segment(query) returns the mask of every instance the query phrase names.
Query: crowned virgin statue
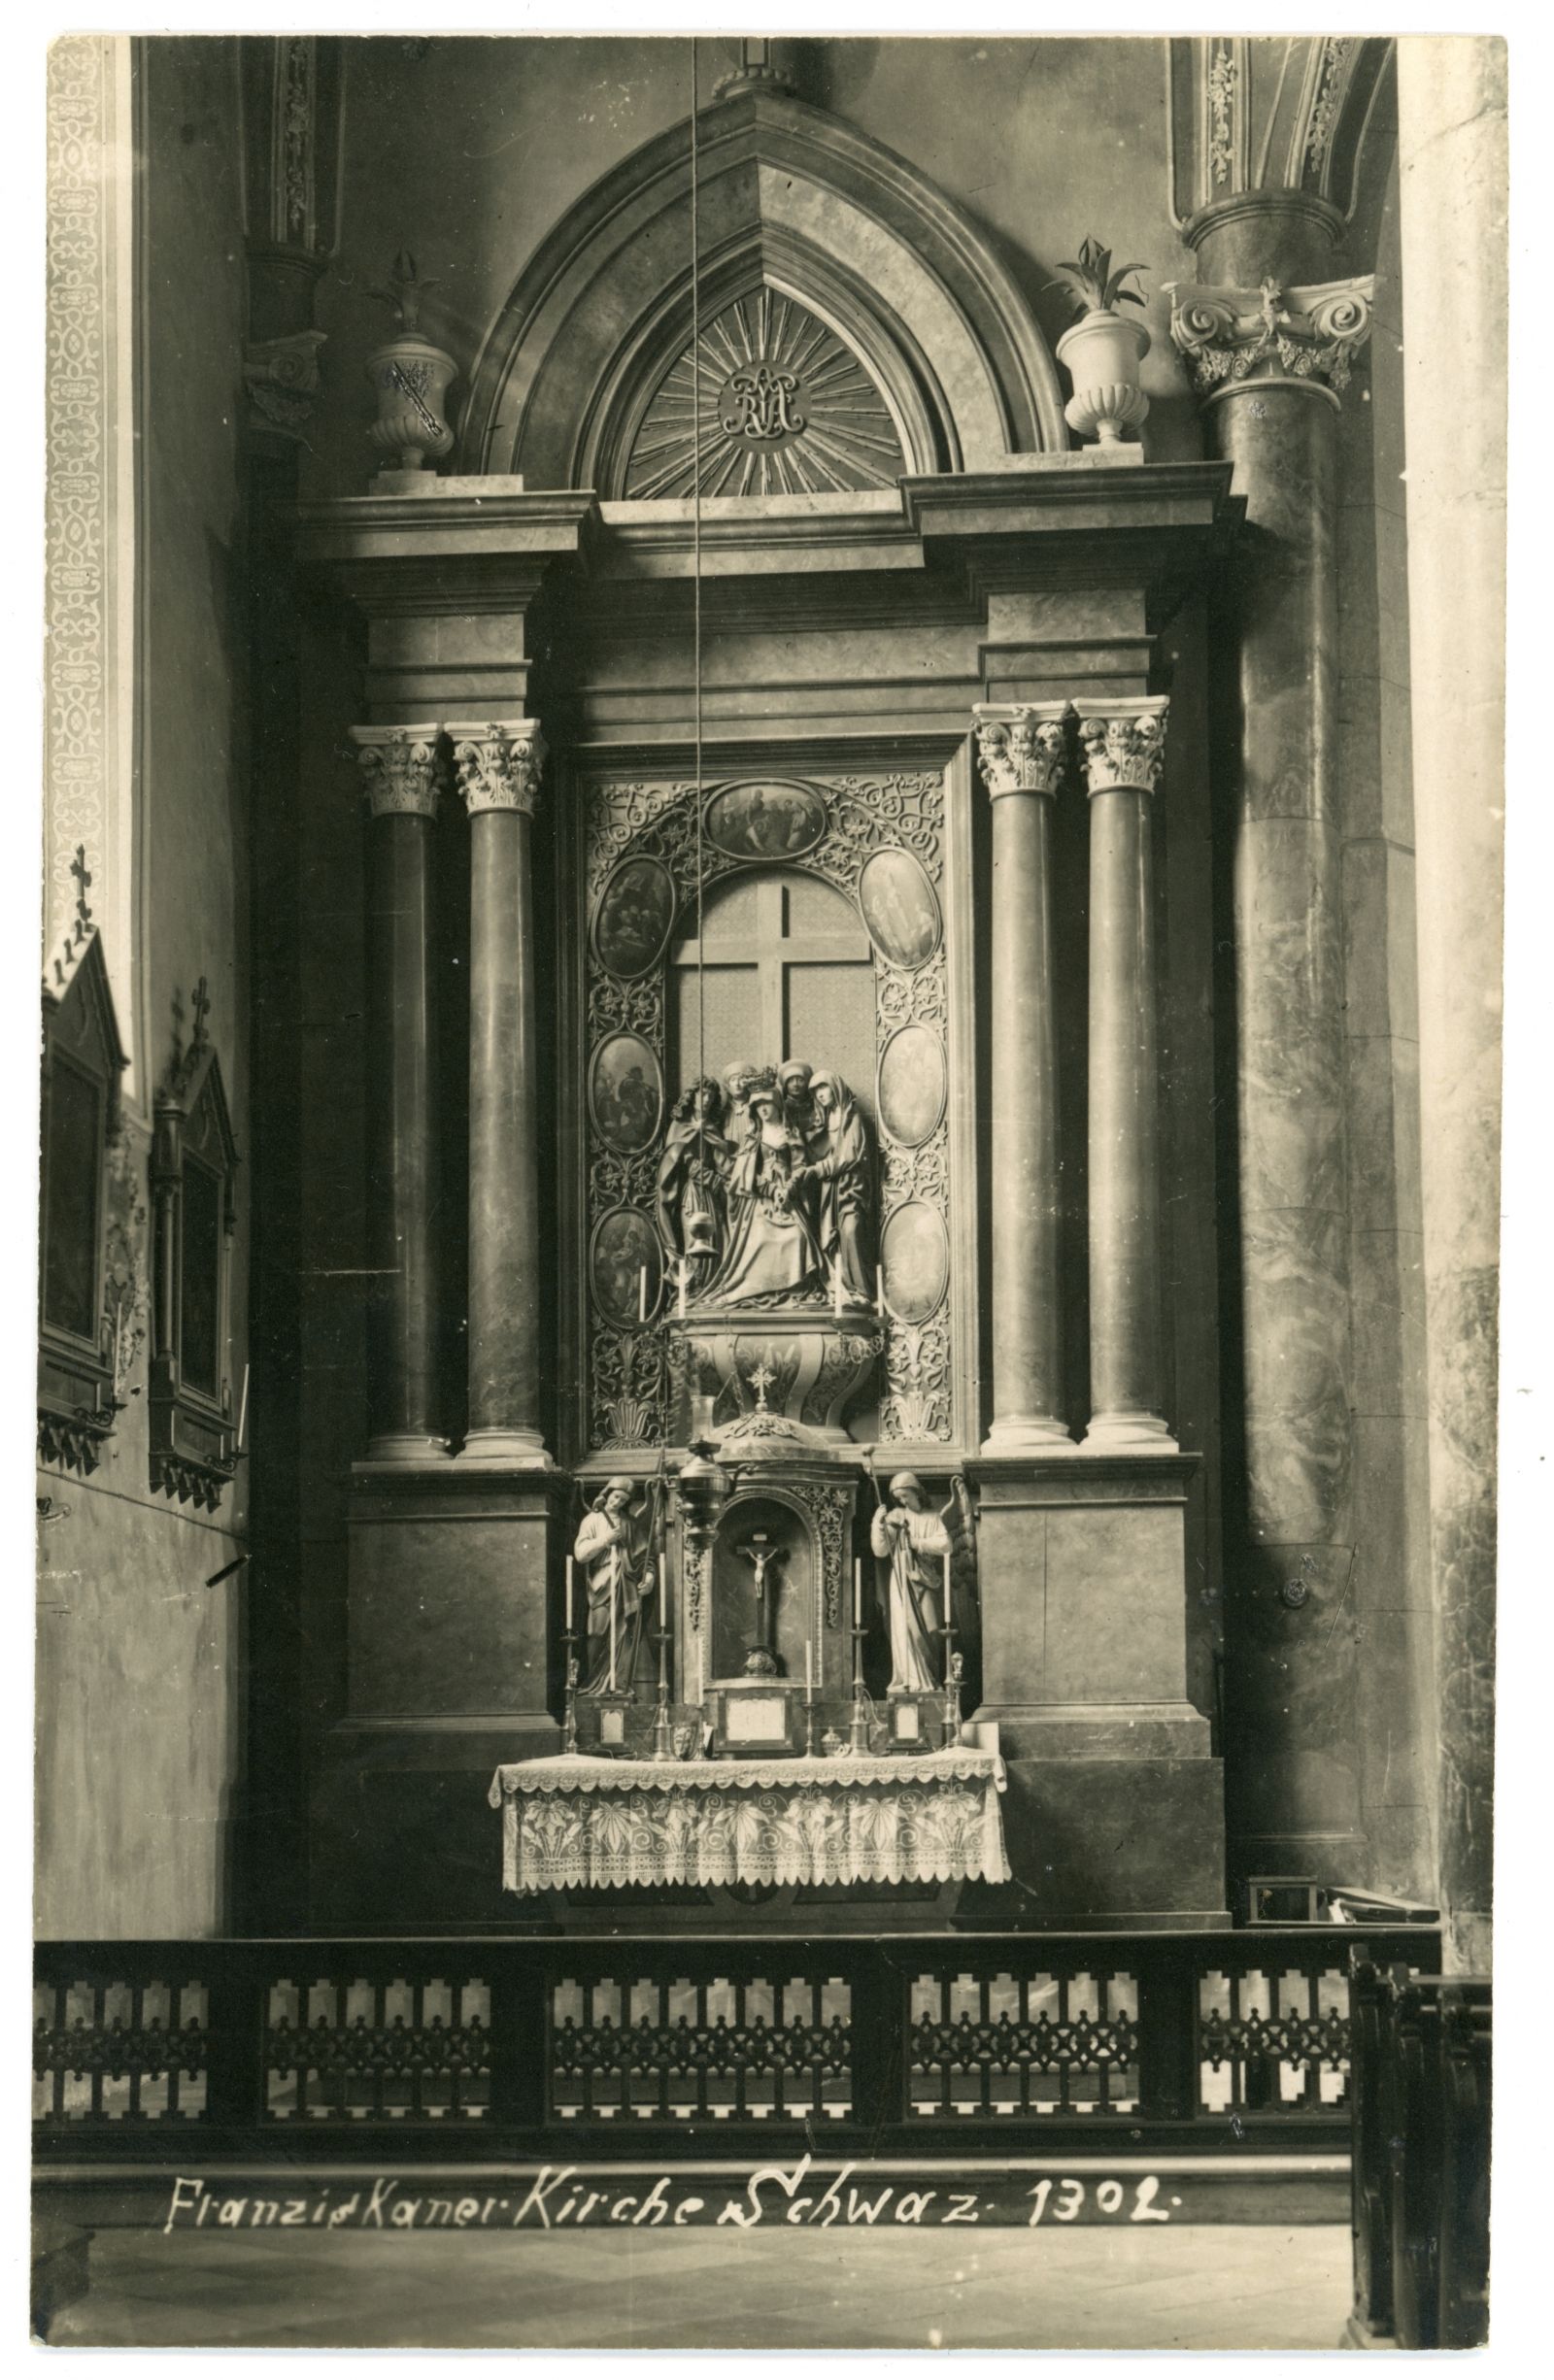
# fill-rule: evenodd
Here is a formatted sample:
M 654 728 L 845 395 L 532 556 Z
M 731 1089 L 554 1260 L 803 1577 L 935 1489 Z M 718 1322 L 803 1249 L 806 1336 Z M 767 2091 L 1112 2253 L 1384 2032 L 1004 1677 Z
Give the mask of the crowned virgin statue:
M 704 1292 L 709 1302 L 727 1307 L 793 1294 L 819 1276 L 823 1262 L 820 1245 L 800 1192 L 809 1156 L 802 1130 L 789 1119 L 790 1100 L 769 1069 L 749 1083 L 746 1098 L 748 1128 L 736 1141 L 726 1183 L 727 1238 L 724 1260 Z

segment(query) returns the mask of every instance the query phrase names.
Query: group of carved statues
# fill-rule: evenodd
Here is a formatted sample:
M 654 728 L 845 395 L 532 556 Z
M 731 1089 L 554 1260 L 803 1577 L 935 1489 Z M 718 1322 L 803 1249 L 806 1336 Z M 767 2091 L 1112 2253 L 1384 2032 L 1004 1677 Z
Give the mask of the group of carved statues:
M 943 1683 L 942 1641 L 958 1586 L 974 1591 L 975 1554 L 972 1517 L 964 1481 L 955 1478 L 948 1502 L 935 1513 L 916 1473 L 904 1470 L 893 1476 L 870 1520 L 870 1542 L 889 1624 L 892 1693 L 932 1693 Z M 587 1581 L 586 1656 L 582 1693 L 589 1695 L 629 1691 L 636 1683 L 643 1631 L 643 1612 L 659 1586 L 650 1492 L 624 1474 L 608 1481 L 583 1518 L 573 1555 Z M 766 1561 L 755 1565 L 758 1595 L 766 1592 Z
M 791 1059 L 772 1069 L 737 1062 L 719 1081 L 701 1076 L 678 1098 L 665 1133 L 657 1181 L 657 1224 L 676 1279 L 699 1304 L 728 1308 L 786 1301 L 817 1290 L 849 1308 L 871 1305 L 876 1288 L 871 1227 L 872 1157 L 866 1127 L 853 1092 L 839 1075 Z

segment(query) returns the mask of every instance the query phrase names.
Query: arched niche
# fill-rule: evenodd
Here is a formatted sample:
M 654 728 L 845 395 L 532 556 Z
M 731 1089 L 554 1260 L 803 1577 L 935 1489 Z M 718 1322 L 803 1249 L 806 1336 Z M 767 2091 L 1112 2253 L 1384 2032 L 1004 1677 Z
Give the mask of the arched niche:
M 763 1538 L 770 1549 L 770 1645 L 783 1680 L 803 1682 L 805 1644 L 811 1645 L 817 1676 L 821 1666 L 821 1541 L 814 1518 L 792 1489 L 755 1480 L 730 1502 L 721 1520 L 712 1549 L 708 1677 L 720 1680 L 744 1675 L 746 1656 L 758 1638 L 755 1568 L 746 1551 Z
M 899 473 L 985 468 L 1009 453 L 1066 447 L 1057 369 L 1028 305 L 986 234 L 913 166 L 833 116 L 779 92 L 745 89 L 700 114 L 697 131 L 701 319 L 766 290 L 800 307 L 842 346 L 876 390 L 900 446 Z M 628 462 L 643 416 L 692 339 L 690 120 L 642 148 L 593 185 L 542 241 L 490 329 L 475 370 L 459 444 L 461 471 L 522 473 L 533 488 L 595 487 L 606 500 L 625 494 Z

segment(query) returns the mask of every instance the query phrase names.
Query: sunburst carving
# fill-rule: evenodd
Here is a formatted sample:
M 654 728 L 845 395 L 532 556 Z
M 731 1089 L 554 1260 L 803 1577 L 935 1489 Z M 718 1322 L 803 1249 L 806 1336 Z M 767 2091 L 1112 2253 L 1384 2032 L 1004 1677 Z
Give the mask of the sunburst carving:
M 907 467 L 892 417 L 875 384 L 847 345 L 794 299 L 764 287 L 724 309 L 702 331 L 697 354 L 688 347 L 666 374 L 641 421 L 627 466 L 625 495 L 644 499 L 687 496 L 697 486 L 704 497 L 829 492 L 892 486 Z

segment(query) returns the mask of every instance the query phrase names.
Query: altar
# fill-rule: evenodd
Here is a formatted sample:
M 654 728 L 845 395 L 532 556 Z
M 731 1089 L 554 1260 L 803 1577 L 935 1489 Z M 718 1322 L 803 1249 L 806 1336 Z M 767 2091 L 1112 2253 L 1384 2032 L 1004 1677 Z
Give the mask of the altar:
M 1002 1882 L 1010 1877 L 998 1799 L 1004 1788 L 1003 1763 L 996 1752 L 958 1744 L 927 1754 L 743 1760 L 617 1760 L 569 1755 L 502 1764 L 491 1779 L 489 1799 L 503 1814 L 502 1882 L 505 1892 L 531 1894 L 604 1886 L 758 1886 Z

